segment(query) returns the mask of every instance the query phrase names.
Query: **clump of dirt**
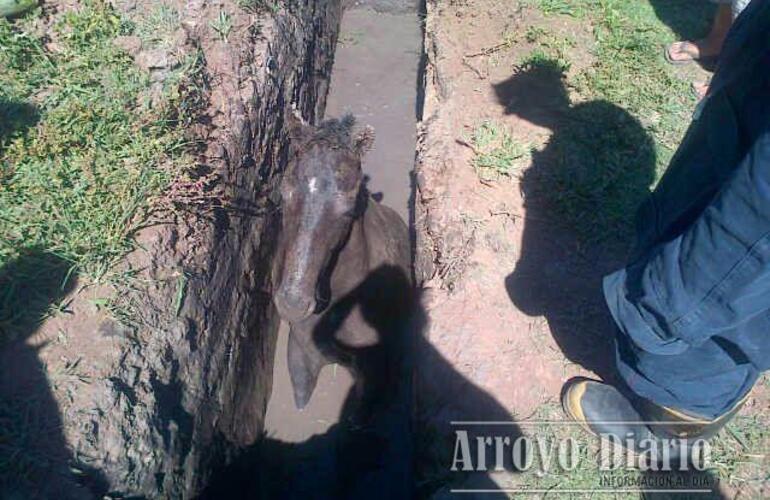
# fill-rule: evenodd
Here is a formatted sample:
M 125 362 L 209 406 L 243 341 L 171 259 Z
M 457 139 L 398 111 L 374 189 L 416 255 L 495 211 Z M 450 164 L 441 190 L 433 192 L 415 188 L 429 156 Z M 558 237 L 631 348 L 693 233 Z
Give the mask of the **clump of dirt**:
M 1 495 L 72 498 L 134 496 L 189 498 L 199 494 L 213 469 L 223 466 L 260 435 L 271 386 L 272 361 L 278 320 L 272 306 L 270 269 L 278 217 L 269 200 L 280 178 L 288 147 L 283 124 L 284 111 L 293 104 L 311 121 L 323 111 L 341 12 L 341 1 L 289 3 L 271 9 L 268 2 L 114 0 L 116 14 L 132 33 L 115 40 L 154 83 L 149 93 L 137 98 L 157 103 L 164 83 L 186 65 L 193 65 L 193 74 L 176 105 L 195 106 L 197 119 L 188 124 L 194 162 L 160 199 L 150 201 L 156 210 L 153 220 L 137 234 L 137 249 L 116 270 L 125 280 L 102 284 L 56 275 L 70 285 L 65 291 L 51 286 L 40 316 L 51 303 L 60 304 L 47 321 L 0 352 L 1 418 L 20 414 L 35 421 L 41 439 L 11 442 L 25 462 L 17 470 L 32 480 L 26 485 L 12 471 L 0 478 Z M 80 7 L 77 2 L 47 2 L 48 20 Z M 25 262 L 43 262 L 57 270 L 55 255 L 24 255 Z

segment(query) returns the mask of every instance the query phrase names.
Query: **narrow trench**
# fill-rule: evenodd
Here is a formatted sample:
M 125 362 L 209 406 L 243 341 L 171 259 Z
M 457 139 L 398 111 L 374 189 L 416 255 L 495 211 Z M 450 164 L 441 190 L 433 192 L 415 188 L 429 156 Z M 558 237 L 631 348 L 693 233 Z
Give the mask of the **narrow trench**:
M 366 462 L 371 462 L 371 451 L 349 446 L 347 434 L 354 423 L 345 420 L 344 407 L 354 387 L 353 375 L 344 367 L 335 364 L 324 367 L 308 407 L 301 411 L 295 408 L 287 364 L 288 325 L 283 323 L 279 332 L 274 364 L 272 390 L 265 418 L 264 439 L 226 471 L 216 477 L 206 498 L 317 498 L 336 498 L 354 495 L 353 491 L 369 491 L 375 496 L 391 497 L 383 491 L 393 492 L 392 485 L 377 484 L 381 482 L 403 481 L 411 475 L 412 462 L 409 412 L 393 412 L 395 416 L 386 418 L 385 438 L 405 441 L 394 455 L 376 457 L 369 467 L 378 471 L 369 475 Z M 363 0 L 349 2 L 342 19 L 325 114 L 325 118 L 334 118 L 351 113 L 360 126 L 371 126 L 375 132 L 374 146 L 363 159 L 363 170 L 368 179 L 367 186 L 375 199 L 395 210 L 413 230 L 413 194 L 412 177 L 415 155 L 422 54 L 421 0 Z M 340 464 L 341 460 L 359 462 L 354 468 L 361 477 L 347 477 L 350 467 Z M 402 484 L 404 493 L 411 490 L 411 484 Z M 340 457 L 341 449 L 346 454 L 355 456 Z M 377 488 L 388 486 L 377 495 Z

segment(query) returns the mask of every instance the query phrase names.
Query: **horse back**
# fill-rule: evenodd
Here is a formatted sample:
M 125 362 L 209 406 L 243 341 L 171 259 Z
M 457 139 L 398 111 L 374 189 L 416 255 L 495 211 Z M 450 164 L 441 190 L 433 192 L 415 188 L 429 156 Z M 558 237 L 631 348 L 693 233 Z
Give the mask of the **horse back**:
M 408 227 L 399 214 L 389 207 L 370 199 L 363 217 L 364 231 L 366 235 L 370 271 L 384 265 L 396 266 L 402 269 L 411 282 L 411 247 Z

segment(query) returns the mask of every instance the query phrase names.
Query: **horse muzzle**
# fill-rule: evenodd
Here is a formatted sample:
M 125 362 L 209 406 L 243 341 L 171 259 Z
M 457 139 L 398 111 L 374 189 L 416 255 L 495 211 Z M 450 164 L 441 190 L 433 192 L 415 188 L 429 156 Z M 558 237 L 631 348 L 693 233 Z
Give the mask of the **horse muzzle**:
M 275 294 L 274 301 L 275 305 L 281 317 L 287 321 L 292 322 L 300 321 L 306 319 L 313 314 L 316 308 L 316 302 L 314 298 L 289 291 L 284 290 L 280 290 Z

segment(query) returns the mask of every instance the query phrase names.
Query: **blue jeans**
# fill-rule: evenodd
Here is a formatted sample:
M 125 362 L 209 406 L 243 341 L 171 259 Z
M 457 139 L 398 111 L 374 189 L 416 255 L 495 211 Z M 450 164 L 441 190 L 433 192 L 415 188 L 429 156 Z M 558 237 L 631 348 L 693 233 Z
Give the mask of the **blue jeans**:
M 755 0 L 737 20 L 725 44 L 721 60 L 708 97 L 700 104 L 686 137 L 657 187 L 640 209 L 637 218 L 637 245 L 626 267 L 604 278 L 605 299 L 619 329 L 616 339 L 618 373 L 632 391 L 653 402 L 710 418 L 723 414 L 752 388 L 761 371 L 770 369 L 770 76 L 766 68 L 770 67 L 770 0 Z

